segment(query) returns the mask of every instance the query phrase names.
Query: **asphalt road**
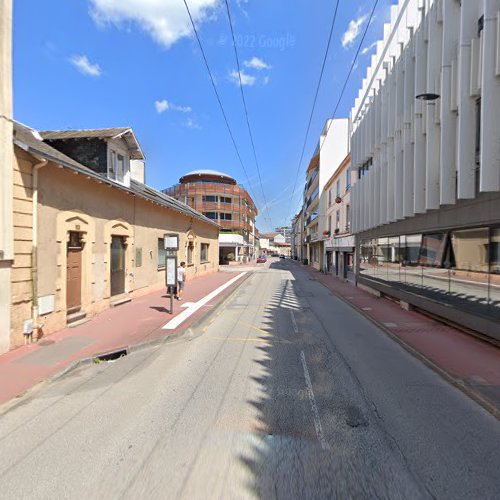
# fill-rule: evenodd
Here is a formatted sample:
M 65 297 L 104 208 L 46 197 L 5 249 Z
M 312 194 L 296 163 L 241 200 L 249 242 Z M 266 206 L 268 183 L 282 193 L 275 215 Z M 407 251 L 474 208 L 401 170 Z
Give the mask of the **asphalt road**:
M 0 418 L 0 498 L 88 499 L 93 498 L 361 498 L 412 498 L 487 499 L 500 498 L 500 428 L 497 420 L 410 355 L 369 322 L 290 262 L 274 261 L 253 274 L 208 322 L 182 339 L 153 349 L 139 351 L 114 362 L 83 367 L 57 382 L 45 386 Z

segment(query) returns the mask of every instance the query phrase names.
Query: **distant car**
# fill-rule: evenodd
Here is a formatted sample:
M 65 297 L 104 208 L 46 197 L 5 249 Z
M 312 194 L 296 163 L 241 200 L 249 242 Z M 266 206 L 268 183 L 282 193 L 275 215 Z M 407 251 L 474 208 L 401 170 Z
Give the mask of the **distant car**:
M 259 256 L 256 261 L 258 263 L 266 263 L 267 261 L 266 257 L 264 256 Z
M 279 257 L 282 259 L 285 259 L 287 257 L 283 254 L 282 253 Z

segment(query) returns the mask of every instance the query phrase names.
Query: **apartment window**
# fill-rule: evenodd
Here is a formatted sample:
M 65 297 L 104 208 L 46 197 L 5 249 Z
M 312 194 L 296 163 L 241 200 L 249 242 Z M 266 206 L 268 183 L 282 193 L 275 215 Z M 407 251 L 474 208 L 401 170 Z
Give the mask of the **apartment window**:
M 219 216 L 220 220 L 232 221 L 232 214 L 230 213 L 220 213 Z
M 193 242 L 189 242 L 188 244 L 187 251 L 187 264 L 189 265 L 193 265 L 194 251 L 194 246 Z
M 351 214 L 350 205 L 346 205 L 346 229 L 349 230 L 350 230 L 351 222 Z
M 218 201 L 218 197 L 213 195 L 203 195 L 202 197 L 202 201 L 205 202 L 212 202 L 216 203 Z
M 332 218 L 330 215 L 328 218 L 328 231 L 331 235 L 332 227 Z
M 340 211 L 338 211 L 340 210 L 336 211 L 336 229 L 339 229 L 340 227 Z
M 350 191 L 349 190 L 351 186 L 351 172 L 348 168 L 346 171 L 346 191 Z
M 166 252 L 164 248 L 164 239 L 162 238 L 158 238 L 158 258 L 157 265 L 158 269 L 166 267 L 165 266 L 165 262 Z
M 336 189 L 336 196 L 339 197 L 340 195 L 340 180 L 337 180 Z
M 223 203 L 230 204 L 232 203 L 232 199 L 229 197 L 220 197 L 220 202 Z
M 212 220 L 216 220 L 218 219 L 217 212 L 203 212 L 203 215 L 208 218 Z
M 329 189 L 328 194 L 328 206 L 331 206 L 332 204 L 332 193 L 331 189 Z
M 209 249 L 209 244 L 207 243 L 201 243 L 200 250 L 200 262 L 206 262 L 210 259 L 208 259 Z

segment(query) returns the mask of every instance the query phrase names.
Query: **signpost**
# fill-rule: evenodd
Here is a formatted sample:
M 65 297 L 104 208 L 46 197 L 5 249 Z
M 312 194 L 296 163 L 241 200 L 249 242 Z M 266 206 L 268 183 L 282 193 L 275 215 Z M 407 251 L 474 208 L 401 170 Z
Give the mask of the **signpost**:
M 167 289 L 167 293 L 170 297 L 170 308 L 169 313 L 173 315 L 173 299 L 176 287 L 178 285 L 177 280 L 177 253 L 179 246 L 179 236 L 176 234 L 164 234 L 164 249 L 166 250 L 165 263 L 165 282 Z

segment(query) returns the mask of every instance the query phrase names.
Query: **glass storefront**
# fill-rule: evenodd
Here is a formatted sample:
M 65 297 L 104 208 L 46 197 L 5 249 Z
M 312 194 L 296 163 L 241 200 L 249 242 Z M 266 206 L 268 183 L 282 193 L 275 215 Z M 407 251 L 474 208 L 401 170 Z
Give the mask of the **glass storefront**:
M 437 300 L 500 318 L 500 228 L 474 228 L 378 238 L 360 241 L 360 276 L 379 280 L 409 291 Z

